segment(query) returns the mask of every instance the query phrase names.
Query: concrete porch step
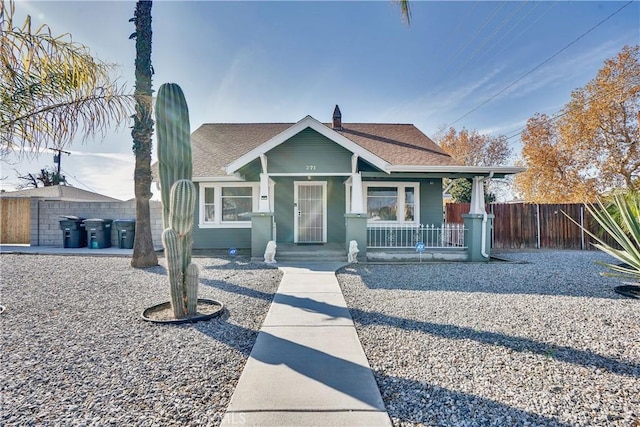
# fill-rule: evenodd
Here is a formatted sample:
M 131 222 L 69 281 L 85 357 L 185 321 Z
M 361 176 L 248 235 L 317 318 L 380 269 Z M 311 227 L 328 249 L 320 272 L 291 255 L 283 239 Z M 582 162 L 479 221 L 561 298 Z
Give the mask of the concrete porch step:
M 276 259 L 278 262 L 283 261 L 291 262 L 292 261 L 305 261 L 328 262 L 346 262 L 347 258 L 346 250 L 340 244 L 308 245 L 284 244 L 278 244 L 276 252 Z

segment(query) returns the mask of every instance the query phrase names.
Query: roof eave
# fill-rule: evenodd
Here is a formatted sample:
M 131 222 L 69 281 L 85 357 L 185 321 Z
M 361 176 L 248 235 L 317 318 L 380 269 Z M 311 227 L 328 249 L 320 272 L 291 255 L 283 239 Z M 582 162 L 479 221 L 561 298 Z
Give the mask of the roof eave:
M 246 181 L 244 178 L 236 174 L 232 175 L 214 176 L 194 176 L 192 180 L 195 182 L 241 182 Z
M 331 140 L 370 163 L 381 170 L 386 171 L 390 164 L 339 133 L 328 127 L 314 118 L 308 115 L 297 123 L 253 149 L 225 167 L 226 173 L 231 174 L 235 173 L 241 168 L 294 136 L 308 127 L 312 129 Z
M 478 176 L 501 175 L 511 175 L 524 172 L 527 168 L 512 166 L 482 166 L 438 165 L 391 165 L 386 170 L 387 173 L 408 172 L 435 173 L 473 174 Z

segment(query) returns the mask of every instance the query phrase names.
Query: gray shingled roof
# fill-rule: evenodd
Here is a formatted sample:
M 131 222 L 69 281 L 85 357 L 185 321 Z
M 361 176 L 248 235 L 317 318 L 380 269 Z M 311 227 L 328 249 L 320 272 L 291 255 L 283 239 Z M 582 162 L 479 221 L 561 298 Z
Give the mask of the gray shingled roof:
M 218 123 L 214 124 L 204 124 L 191 134 L 194 177 L 217 177 L 226 175 L 224 168 L 229 164 L 294 125 L 295 123 Z M 342 129 L 337 132 L 392 165 L 461 165 L 443 151 L 439 146 L 412 124 L 387 124 L 343 123 Z M 157 171 L 158 166 L 154 165 L 154 176 Z
M 49 199 L 72 201 L 85 201 L 108 202 L 120 202 L 121 200 L 73 187 L 61 185 L 57 185 L 53 186 L 34 188 L 2 193 L 1 198 L 35 197 Z

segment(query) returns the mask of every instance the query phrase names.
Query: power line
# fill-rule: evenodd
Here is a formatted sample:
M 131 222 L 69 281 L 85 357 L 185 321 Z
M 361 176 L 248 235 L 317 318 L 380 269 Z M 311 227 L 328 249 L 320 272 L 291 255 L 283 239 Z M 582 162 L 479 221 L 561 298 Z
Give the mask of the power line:
M 541 63 L 510 84 L 471 110 L 458 118 L 449 124 L 445 126 L 445 128 L 449 127 L 476 111 L 509 89 L 540 68 L 583 38 L 594 30 L 617 14 L 632 3 L 635 0 L 630 0 L 614 12 L 568 44 Z
M 588 100 L 587 103 L 591 103 L 602 99 L 607 97 L 612 94 L 618 91 L 622 91 L 625 89 L 629 89 L 634 86 L 635 82 L 631 81 L 630 86 L 626 85 L 621 86 L 623 87 L 613 89 L 610 91 L 605 93 L 598 97 Z M 549 117 L 549 121 L 553 122 L 566 115 L 571 111 L 567 110 L 565 111 L 564 109 L 557 112 Z M 519 127 L 517 132 L 505 138 L 507 141 L 518 136 L 522 134 L 527 125 Z M 621 102 L 624 102 L 632 96 L 622 99 Z
M 506 24 L 511 21 L 514 16 L 527 5 L 527 1 L 523 2 L 520 2 L 519 6 L 512 11 L 510 15 L 503 19 L 484 40 L 481 44 L 477 46 L 474 50 L 468 57 L 465 62 L 458 66 L 458 68 L 452 73 L 451 78 L 456 77 L 465 66 L 475 58 L 478 53 L 482 51 L 485 46 L 494 39 Z M 507 32 L 505 35 L 509 33 Z M 502 40 L 503 36 L 500 40 Z
M 443 75 L 447 69 L 455 60 L 480 34 L 484 29 L 504 6 L 506 2 L 500 2 L 497 6 L 491 13 L 484 21 L 481 25 L 474 33 L 464 46 L 458 48 L 458 49 L 449 59 L 445 65 L 441 68 Z M 475 4 L 473 7 L 475 8 Z
M 67 170 L 62 169 L 64 173 L 69 175 L 74 179 L 81 185 L 87 188 L 93 192 L 96 193 L 98 191 L 78 179 L 77 176 L 74 175 Z

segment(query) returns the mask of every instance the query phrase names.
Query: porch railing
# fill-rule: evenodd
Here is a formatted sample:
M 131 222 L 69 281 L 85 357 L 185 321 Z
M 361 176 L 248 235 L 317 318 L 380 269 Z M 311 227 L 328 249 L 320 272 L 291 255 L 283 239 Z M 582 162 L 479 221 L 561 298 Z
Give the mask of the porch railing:
M 416 249 L 418 243 L 422 243 L 424 248 L 466 248 L 464 238 L 466 229 L 463 224 L 444 223 L 439 226 L 433 225 L 402 225 L 380 224 L 369 224 L 367 227 L 367 248 L 407 248 Z

